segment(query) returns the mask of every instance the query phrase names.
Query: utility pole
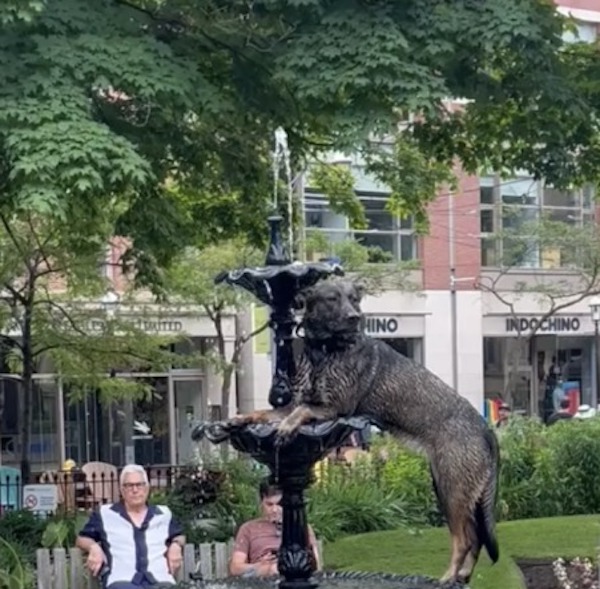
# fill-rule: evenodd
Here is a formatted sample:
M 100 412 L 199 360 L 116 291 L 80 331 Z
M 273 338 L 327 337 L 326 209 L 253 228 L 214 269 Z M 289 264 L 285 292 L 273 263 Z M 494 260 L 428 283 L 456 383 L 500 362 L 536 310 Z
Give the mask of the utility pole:
M 452 191 L 448 189 L 448 203 L 449 251 L 449 276 L 450 298 L 451 334 L 452 377 L 452 386 L 454 390 L 458 392 L 458 336 L 457 313 L 456 271 L 455 248 L 455 228 L 454 205 L 454 195 Z

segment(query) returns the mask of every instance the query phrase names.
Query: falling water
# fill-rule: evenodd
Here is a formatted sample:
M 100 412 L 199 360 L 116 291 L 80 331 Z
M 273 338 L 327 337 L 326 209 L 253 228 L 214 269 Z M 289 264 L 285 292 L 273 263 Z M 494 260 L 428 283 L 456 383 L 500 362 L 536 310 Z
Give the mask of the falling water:
M 275 147 L 272 159 L 274 184 L 273 189 L 273 205 L 276 209 L 278 205 L 278 190 L 279 176 L 282 164 L 284 172 L 286 184 L 288 235 L 289 248 L 290 256 L 293 256 L 294 246 L 293 239 L 293 181 L 291 171 L 290 154 L 287 133 L 282 127 L 278 127 L 275 132 Z
M 277 486 L 279 484 L 280 460 L 280 447 L 278 444 L 275 448 L 275 452 L 274 475 L 274 481 Z

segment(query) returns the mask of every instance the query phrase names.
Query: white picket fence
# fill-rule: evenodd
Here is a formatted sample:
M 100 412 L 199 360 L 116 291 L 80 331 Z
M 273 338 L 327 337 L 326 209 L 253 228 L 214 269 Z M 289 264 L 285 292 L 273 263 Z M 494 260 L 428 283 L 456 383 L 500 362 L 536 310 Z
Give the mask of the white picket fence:
M 77 547 L 67 550 L 60 548 L 50 549 L 38 549 L 36 554 L 37 562 L 37 589 L 98 589 L 99 584 L 97 580 L 91 576 L 85 567 L 83 554 Z M 209 580 L 226 577 L 228 573 L 228 564 L 232 543 L 207 543 L 196 546 L 188 543 L 183 549 L 183 565 L 178 574 L 178 580 L 190 581 L 189 573 L 201 572 L 203 579 Z
M 98 581 L 92 577 L 84 566 L 84 556 L 78 548 L 72 548 L 68 550 L 61 548 L 53 549 L 38 549 L 36 554 L 37 562 L 37 589 L 98 589 Z M 228 576 L 228 567 L 233 541 L 226 543 L 204 543 L 199 545 L 187 544 L 183 551 L 183 565 L 178 574 L 178 581 L 190 581 L 190 573 L 200 572 L 204 580 L 211 580 L 223 578 Z M 318 552 L 322 563 L 322 542 L 318 540 Z

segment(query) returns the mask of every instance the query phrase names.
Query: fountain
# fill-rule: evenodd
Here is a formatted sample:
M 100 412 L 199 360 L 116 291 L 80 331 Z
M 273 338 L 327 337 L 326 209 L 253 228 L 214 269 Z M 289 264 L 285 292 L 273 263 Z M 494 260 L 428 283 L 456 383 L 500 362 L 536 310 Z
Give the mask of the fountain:
M 228 441 L 238 451 L 248 454 L 270 469 L 272 480 L 282 489 L 282 540 L 278 558 L 278 568 L 282 578 L 279 582 L 280 589 L 313 589 L 317 587 L 347 589 L 368 587 L 388 589 L 425 589 L 465 587 L 456 583 L 441 584 L 438 580 L 420 576 L 405 576 L 377 573 L 345 572 L 313 572 L 307 544 L 307 524 L 304 495 L 312 479 L 312 467 L 332 450 L 340 446 L 352 433 L 362 429 L 370 423 L 366 417 L 356 416 L 302 425 L 290 443 L 280 445 L 277 433 L 277 423 L 241 425 L 227 421 L 198 424 L 191 435 L 195 441 L 205 438 L 216 444 Z M 265 266 L 224 271 L 215 278 L 216 283 L 225 282 L 245 289 L 271 308 L 271 323 L 276 351 L 275 368 L 268 401 L 275 408 L 286 407 L 292 400 L 291 380 L 295 370 L 292 344 L 297 323 L 294 314 L 294 306 L 298 293 L 327 277 L 344 274 L 340 265 L 326 262 L 299 263 L 291 261 L 282 234 L 282 217 L 275 214 L 268 218 L 270 229 L 270 240 Z M 207 582 L 207 587 L 266 587 L 274 585 L 272 580 L 229 578 L 221 581 Z

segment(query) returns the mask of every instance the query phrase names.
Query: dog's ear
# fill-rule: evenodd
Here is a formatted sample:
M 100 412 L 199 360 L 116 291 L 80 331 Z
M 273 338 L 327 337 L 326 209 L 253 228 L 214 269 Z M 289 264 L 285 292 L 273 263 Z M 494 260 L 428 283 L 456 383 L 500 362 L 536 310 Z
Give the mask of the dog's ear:
M 354 283 L 354 288 L 357 296 L 360 302 L 364 297 L 365 295 L 367 290 L 365 285 L 361 283 L 357 282 Z
M 307 287 L 298 293 L 294 299 L 292 305 L 295 310 L 301 310 L 305 308 L 307 299 L 311 296 L 314 291 L 314 287 Z

